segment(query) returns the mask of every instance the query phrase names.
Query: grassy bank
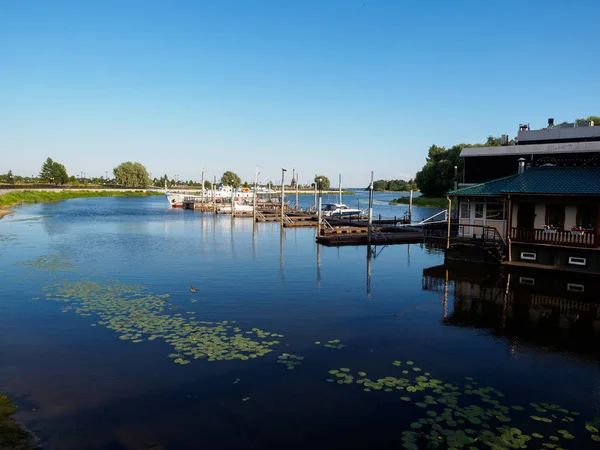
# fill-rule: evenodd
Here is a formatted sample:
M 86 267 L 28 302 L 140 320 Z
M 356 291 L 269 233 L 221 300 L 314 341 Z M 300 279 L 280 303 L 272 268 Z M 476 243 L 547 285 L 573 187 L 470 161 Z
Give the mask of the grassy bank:
M 418 197 L 413 197 L 413 206 L 427 207 L 447 208 L 448 202 L 445 197 L 428 197 L 420 196 Z M 389 201 L 391 204 L 409 204 L 409 197 L 403 197 Z
M 17 409 L 11 402 L 7 396 L 0 394 L 0 449 L 30 450 L 40 448 L 32 441 L 34 441 L 31 435 L 14 421 L 12 417 Z
M 0 207 L 7 207 L 22 203 L 33 203 L 57 201 L 75 198 L 108 197 L 143 196 L 163 195 L 162 193 L 156 192 L 145 192 L 141 190 L 131 191 L 107 191 L 103 190 L 99 191 L 83 190 L 47 191 L 23 190 L 25 191 L 12 191 L 0 196 Z

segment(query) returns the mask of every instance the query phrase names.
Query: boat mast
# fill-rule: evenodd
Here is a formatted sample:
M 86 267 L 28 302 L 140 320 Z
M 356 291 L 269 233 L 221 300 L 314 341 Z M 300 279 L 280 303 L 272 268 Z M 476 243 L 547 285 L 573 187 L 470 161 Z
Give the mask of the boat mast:
M 342 180 L 342 176 L 343 175 L 339 174 L 339 203 L 342 204 L 342 190 L 341 186 Z

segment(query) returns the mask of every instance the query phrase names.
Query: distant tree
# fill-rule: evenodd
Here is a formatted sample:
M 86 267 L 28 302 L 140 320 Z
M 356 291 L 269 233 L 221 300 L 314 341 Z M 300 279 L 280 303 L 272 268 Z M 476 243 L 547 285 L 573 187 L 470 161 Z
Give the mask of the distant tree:
M 69 178 L 66 170 L 63 164 L 53 161 L 49 156 L 43 164 L 39 176 L 42 182 L 52 183 L 59 184 L 64 184 L 68 182 Z
M 231 186 L 234 188 L 240 187 L 241 183 L 241 179 L 238 175 L 233 172 L 229 171 L 226 171 L 221 178 L 221 183 L 226 186 Z
M 212 184 L 209 180 L 205 180 L 204 183 L 204 188 L 209 190 L 212 189 Z
M 591 121 L 593 121 L 595 126 L 600 126 L 600 117 L 591 115 L 591 116 L 588 117 L 584 119 L 585 118 L 578 118 L 574 121 L 578 123 L 583 123 Z
M 53 182 L 58 185 L 59 184 L 64 184 L 69 181 L 69 177 L 67 173 L 66 169 L 64 165 L 56 162 L 54 162 L 52 166 L 52 170 L 51 170 Z
M 326 176 L 322 175 L 317 175 L 314 180 L 314 181 L 317 185 L 317 189 L 322 190 L 328 190 L 330 187 L 330 181 Z
M 42 182 L 52 182 L 52 169 L 54 162 L 49 156 L 46 161 L 43 163 L 39 176 Z
M 249 184 L 246 180 L 243 184 L 243 187 L 248 188 L 251 186 Z
M 113 169 L 114 176 L 117 183 L 123 186 L 130 187 L 143 188 L 147 187 L 150 183 L 149 175 L 145 167 L 140 162 L 128 162 L 121 163 L 121 164 Z
M 8 183 L 13 184 L 15 183 L 15 178 L 13 174 L 12 170 L 9 169 L 8 173 L 7 174 L 7 179 Z

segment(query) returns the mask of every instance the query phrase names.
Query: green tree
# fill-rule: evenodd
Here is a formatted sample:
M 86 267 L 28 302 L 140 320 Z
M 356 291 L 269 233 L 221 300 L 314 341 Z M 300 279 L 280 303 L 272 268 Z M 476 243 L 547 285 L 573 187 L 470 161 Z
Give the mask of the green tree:
M 128 162 L 121 163 L 121 164 L 113 169 L 113 173 L 118 184 L 128 187 L 145 188 L 150 184 L 149 176 L 145 167 L 140 162 Z
M 52 182 L 52 169 L 54 162 L 49 156 L 46 161 L 43 164 L 41 170 L 39 174 L 39 177 L 42 182 Z
M 49 156 L 43 164 L 39 176 L 42 182 L 52 183 L 59 184 L 63 184 L 67 183 L 69 179 L 65 166 L 60 163 L 53 161 Z
M 15 183 L 15 178 L 13 174 L 12 170 L 9 169 L 8 173 L 7 174 L 8 183 L 13 184 Z
M 226 171 L 221 178 L 221 183 L 226 186 L 230 186 L 234 188 L 238 188 L 241 184 L 241 178 L 235 173 L 231 171 Z
M 55 162 L 52 165 L 51 173 L 53 182 L 57 185 L 60 184 L 64 184 L 69 181 L 69 177 L 66 170 L 65 165 Z
M 212 184 L 209 180 L 205 180 L 204 183 L 204 188 L 209 190 L 212 189 Z
M 322 190 L 328 190 L 330 187 L 330 181 L 326 176 L 322 175 L 317 175 L 314 180 L 314 181 L 317 185 L 317 189 Z
M 460 158 L 460 153 L 463 148 L 468 146 L 464 144 L 459 144 L 448 149 L 434 145 L 430 147 L 426 161 L 426 163 L 416 176 L 415 181 L 420 191 L 427 196 L 440 196 L 444 194 L 453 187 L 455 165 L 457 168 L 457 179 L 461 178 L 463 162 Z

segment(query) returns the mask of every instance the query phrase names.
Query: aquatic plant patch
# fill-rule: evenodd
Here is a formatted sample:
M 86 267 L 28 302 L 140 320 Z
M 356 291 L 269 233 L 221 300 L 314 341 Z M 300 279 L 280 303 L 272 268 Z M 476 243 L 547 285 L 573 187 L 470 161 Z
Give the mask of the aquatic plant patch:
M 189 364 L 191 360 L 203 358 L 209 361 L 226 360 L 245 360 L 257 358 L 271 352 L 273 346 L 280 343 L 271 337 L 283 337 L 283 335 L 271 333 L 255 328 L 246 332 L 236 326 L 235 321 L 207 321 L 197 320 L 191 315 L 185 316 L 180 313 L 172 313 L 175 309 L 168 302 L 169 294 L 157 294 L 149 292 L 144 286 L 124 284 L 116 282 L 104 283 L 87 279 L 72 282 L 68 281 L 50 284 L 46 288 L 46 299 L 62 303 L 62 312 L 74 312 L 83 317 L 94 316 L 98 318 L 97 324 L 117 332 L 119 340 L 137 343 L 162 339 L 173 347 L 174 351 L 169 356 L 175 363 L 183 365 Z
M 301 365 L 304 358 L 303 356 L 299 356 L 292 354 L 286 353 L 284 353 L 278 357 L 278 359 L 277 363 L 284 364 L 285 364 L 288 370 L 293 370 L 296 366 Z
M 448 383 L 432 377 L 429 372 L 424 372 L 411 361 L 393 361 L 395 374 L 375 379 L 367 377 L 366 372 L 353 372 L 348 368 L 331 369 L 325 381 L 330 383 L 359 385 L 365 393 L 380 391 L 397 394 L 400 401 L 413 404 L 415 420 L 410 424 L 410 429 L 402 433 L 403 449 L 414 450 L 429 448 L 508 449 L 533 448 L 563 449 L 571 448 L 576 435 L 587 430 L 592 441 L 600 441 L 598 430 L 600 426 L 600 418 L 583 423 L 579 418 L 580 414 L 555 404 L 545 403 L 532 403 L 525 405 L 515 405 L 505 404 L 503 393 L 489 386 L 483 388 L 471 377 L 465 377 L 463 384 Z M 517 418 L 519 423 L 525 424 L 524 429 L 512 426 L 513 418 Z

